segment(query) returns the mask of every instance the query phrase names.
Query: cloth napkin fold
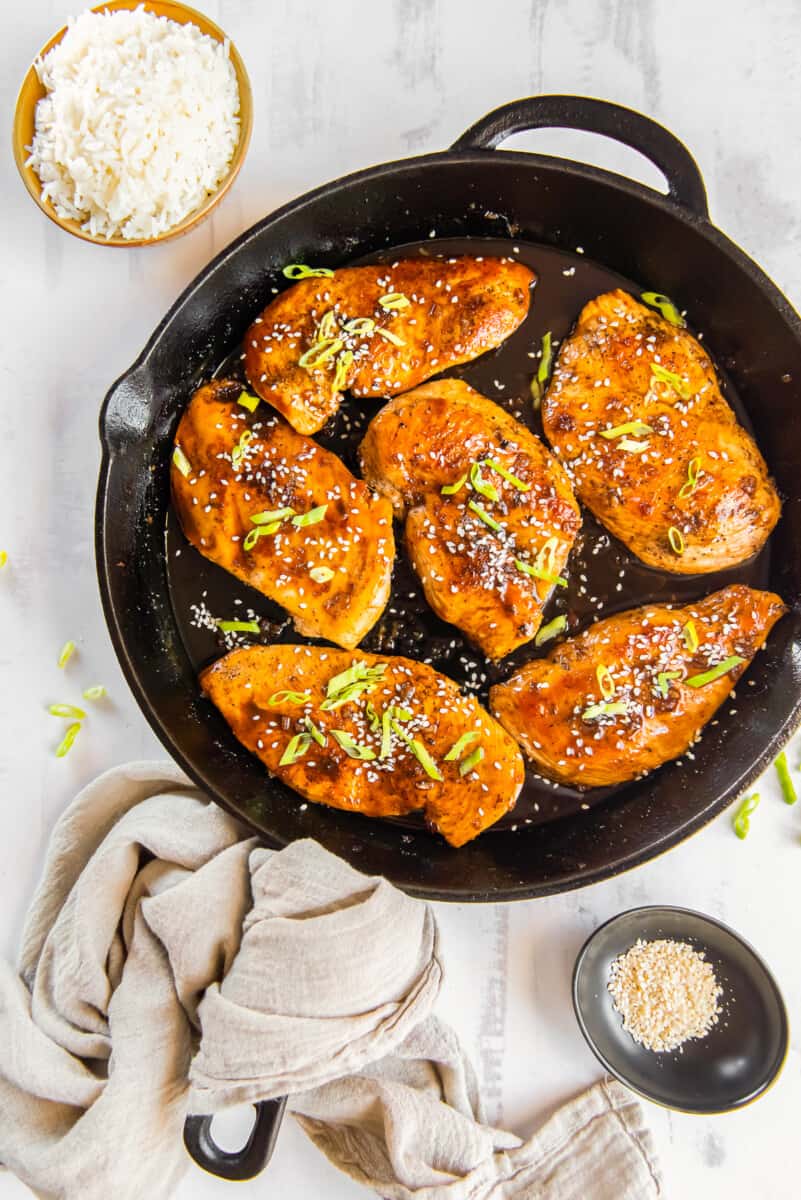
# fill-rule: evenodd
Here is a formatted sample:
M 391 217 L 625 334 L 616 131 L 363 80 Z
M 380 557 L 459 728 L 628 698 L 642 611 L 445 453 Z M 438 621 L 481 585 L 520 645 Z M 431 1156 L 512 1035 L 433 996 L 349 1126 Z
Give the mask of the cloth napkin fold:
M 663 1194 L 660 1173 L 640 1105 L 620 1084 L 606 1080 L 563 1107 L 529 1141 L 485 1124 L 475 1075 L 454 1033 L 431 1014 L 442 977 L 434 912 L 379 878 L 368 878 L 308 839 L 273 853 L 194 789 L 175 765 L 160 763 L 115 768 L 88 786 L 66 810 L 53 832 L 44 871 L 24 931 L 17 971 L 0 963 L 0 1159 L 40 1196 L 76 1200 L 170 1197 L 189 1164 L 181 1138 L 185 1115 L 283 1095 L 307 1134 L 338 1168 L 392 1200 L 646 1200 Z

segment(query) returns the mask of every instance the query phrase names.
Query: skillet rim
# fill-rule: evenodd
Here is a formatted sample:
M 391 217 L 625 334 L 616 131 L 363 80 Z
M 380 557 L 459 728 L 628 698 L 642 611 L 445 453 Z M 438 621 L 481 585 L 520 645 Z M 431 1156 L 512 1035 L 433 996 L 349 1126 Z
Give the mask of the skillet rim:
M 183 769 L 191 781 L 237 819 L 249 823 L 241 809 L 230 803 L 186 756 L 156 714 L 121 631 L 111 594 L 110 562 L 106 550 L 106 510 L 115 455 L 106 420 L 117 391 L 145 367 L 168 329 L 220 265 L 235 255 L 269 225 L 354 185 L 445 163 L 461 166 L 506 162 L 534 170 L 552 172 L 618 190 L 689 225 L 749 276 L 801 345 L 801 317 L 772 280 L 751 257 L 704 216 L 680 204 L 667 195 L 618 174 L 561 157 L 525 151 L 480 149 L 476 150 L 446 150 L 385 162 L 333 179 L 281 205 L 227 244 L 184 288 L 155 329 L 132 365 L 115 380 L 103 399 L 99 416 L 99 432 L 102 449 L 95 506 L 95 558 L 101 602 L 110 638 L 123 673 L 142 714 L 171 757 Z M 572 867 L 557 880 L 515 884 L 505 881 L 499 889 L 449 886 L 441 888 L 392 879 L 407 893 L 424 899 L 457 902 L 504 902 L 529 899 L 575 890 L 617 876 L 658 857 L 707 826 L 765 772 L 801 723 L 801 693 L 799 689 L 786 716 L 751 765 L 710 802 L 669 833 L 630 853 L 622 853 L 601 867 L 590 868 Z M 275 848 L 288 844 L 288 840 L 256 828 L 261 841 Z

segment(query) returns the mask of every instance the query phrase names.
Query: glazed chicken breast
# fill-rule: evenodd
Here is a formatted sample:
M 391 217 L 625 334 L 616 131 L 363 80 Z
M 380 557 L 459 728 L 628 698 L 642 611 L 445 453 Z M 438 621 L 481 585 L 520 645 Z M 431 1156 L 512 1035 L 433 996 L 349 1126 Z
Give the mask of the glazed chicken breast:
M 206 557 L 284 607 L 301 635 L 324 638 L 350 649 L 357 645 L 380 616 L 388 599 L 394 555 L 391 505 L 350 474 L 339 458 L 295 431 L 265 405 L 252 413 L 238 401 L 242 395 L 250 406 L 260 403 L 233 381 L 217 381 L 203 387 L 193 396 L 177 427 L 171 473 L 173 503 L 187 539 Z
M 377 397 L 398 394 L 451 367 L 467 362 L 500 345 L 526 318 L 534 273 L 521 263 L 508 259 L 462 257 L 446 260 L 421 257 L 393 263 L 336 270 L 329 277 L 305 279 L 288 288 L 267 306 L 245 336 L 245 369 L 253 389 L 280 412 L 299 433 L 314 434 L 337 411 L 345 389 L 360 397 Z
M 489 657 L 498 660 L 537 634 L 544 606 L 553 589 L 563 581 L 562 572 L 580 525 L 580 515 L 566 474 L 541 441 L 503 409 L 461 381 L 448 379 L 429 383 L 389 402 L 371 422 L 360 448 L 362 471 L 369 484 L 392 502 L 397 517 L 405 518 L 405 536 L 410 559 L 422 582 L 427 601 L 440 618 L 460 628 Z
M 250 646 L 229 653 L 201 673 L 201 686 L 228 722 L 238 740 L 264 763 L 268 770 L 308 800 L 374 817 L 400 816 L 422 810 L 428 823 L 456 848 L 473 839 L 513 807 L 524 778 L 523 761 L 516 743 L 473 698 L 462 694 L 453 682 L 426 665 L 406 659 L 344 652 L 297 645 Z
M 617 785 L 642 775 L 686 752 L 728 696 L 786 607 L 777 595 L 735 584 L 683 608 L 648 605 L 600 621 L 523 668 L 490 692 L 490 710 L 517 740 L 543 777 L 579 788 Z
M 542 408 L 544 431 L 556 454 L 568 468 L 578 496 L 607 528 L 647 565 L 678 574 L 713 572 L 741 563 L 761 549 L 780 516 L 780 502 L 760 452 L 723 397 L 711 361 L 700 343 L 684 328 L 674 324 L 619 289 L 596 298 L 584 306 L 572 335 L 563 343 Z

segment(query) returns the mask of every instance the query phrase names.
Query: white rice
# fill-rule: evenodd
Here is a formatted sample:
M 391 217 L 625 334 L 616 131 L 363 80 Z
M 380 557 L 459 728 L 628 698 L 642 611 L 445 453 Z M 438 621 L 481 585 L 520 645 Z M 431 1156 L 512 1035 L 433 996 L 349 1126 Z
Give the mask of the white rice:
M 129 239 L 152 238 L 167 231 L 191 214 L 224 179 L 239 138 L 239 92 L 228 46 L 200 32 L 194 24 L 180 24 L 139 9 L 84 14 L 71 22 L 63 40 L 35 65 L 47 95 L 37 103 L 34 137 L 29 160 L 42 183 L 42 195 L 60 217 L 75 219 L 91 235 Z

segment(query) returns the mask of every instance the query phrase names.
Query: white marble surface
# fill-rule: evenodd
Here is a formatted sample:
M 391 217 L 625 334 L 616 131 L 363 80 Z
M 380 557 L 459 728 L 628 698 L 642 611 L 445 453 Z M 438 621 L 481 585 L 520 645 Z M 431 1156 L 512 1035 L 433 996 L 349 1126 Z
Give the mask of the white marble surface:
M 0 544 L 11 558 L 0 578 L 0 949 L 12 955 L 52 823 L 77 789 L 100 770 L 127 759 L 161 753 L 126 689 L 103 624 L 93 566 L 92 515 L 97 459 L 96 413 L 107 386 L 127 367 L 171 302 L 211 255 L 264 213 L 311 186 L 369 163 L 444 147 L 486 110 L 513 97 L 544 91 L 576 92 L 610 98 L 651 113 L 689 143 L 705 173 L 715 222 L 755 256 L 796 303 L 801 306 L 801 56 L 801 8 L 791 0 L 764 0 L 758 7 L 740 0 L 598 0 L 496 0 L 490 7 L 454 0 L 319 3 L 315 0 L 206 0 L 204 7 L 240 45 L 252 77 L 257 114 L 252 148 L 239 182 L 216 216 L 184 240 L 149 250 L 100 249 L 70 239 L 41 217 L 16 179 L 7 138 L 2 163 L 5 242 L 0 267 L 5 394 L 0 410 Z M 761 785 L 763 801 L 746 844 L 733 838 L 728 814 L 670 854 L 616 880 L 570 895 L 505 907 L 438 907 L 449 972 L 440 1010 L 463 1034 L 484 1077 L 492 1116 L 525 1134 L 559 1101 L 600 1076 L 580 1036 L 569 1004 L 569 975 L 575 952 L 591 929 L 618 910 L 644 902 L 679 902 L 729 921 L 758 946 L 778 974 L 793 1018 L 801 1000 L 799 873 L 801 866 L 801 810 L 784 807 L 770 772 Z M 649 1107 L 672 1197 L 785 1199 L 798 1194 L 801 1047 L 796 1039 L 781 1082 L 762 1101 L 738 1114 L 701 1120 Z M 355 1198 L 366 1192 L 338 1176 L 288 1121 L 267 1177 L 238 1187 L 237 1196 Z M 71 11 L 69 0 L 30 0 L 5 14 L 0 91 L 3 129 L 9 132 L 15 91 L 34 53 Z M 52 758 L 59 731 L 43 706 L 93 682 L 105 682 L 113 700 L 95 712 L 68 759 Z M 591 159 L 658 185 L 656 172 L 632 153 L 578 134 L 542 133 L 513 142 Z M 193 1168 L 179 1194 L 203 1200 L 224 1196 L 230 1189 Z M 54 666 L 58 648 L 69 637 L 80 646 L 65 678 Z M 2 1197 L 24 1196 L 23 1186 L 0 1175 Z M 798 763 L 798 738 L 789 757 Z

